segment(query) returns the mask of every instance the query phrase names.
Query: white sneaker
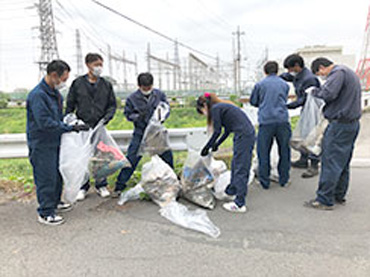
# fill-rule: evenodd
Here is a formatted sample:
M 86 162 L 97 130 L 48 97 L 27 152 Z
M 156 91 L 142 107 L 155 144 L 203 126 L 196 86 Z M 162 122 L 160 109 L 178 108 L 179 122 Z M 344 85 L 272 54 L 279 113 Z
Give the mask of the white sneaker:
M 73 209 L 73 205 L 69 203 L 66 203 L 61 201 L 57 206 L 57 212 L 67 212 Z
M 58 215 L 53 215 L 44 217 L 39 215 L 38 219 L 39 223 L 52 226 L 60 225 L 60 224 L 64 223 L 64 218 Z
M 110 195 L 110 193 L 106 187 L 102 187 L 98 189 L 96 189 L 97 194 L 101 196 L 103 198 L 109 197 Z
M 224 209 L 230 212 L 240 213 L 244 213 L 248 210 L 247 209 L 245 205 L 241 207 L 240 207 L 234 202 L 227 202 L 229 203 L 224 203 L 223 206 Z
M 86 197 L 87 191 L 83 189 L 80 189 L 77 195 L 76 200 L 77 201 L 83 201 Z

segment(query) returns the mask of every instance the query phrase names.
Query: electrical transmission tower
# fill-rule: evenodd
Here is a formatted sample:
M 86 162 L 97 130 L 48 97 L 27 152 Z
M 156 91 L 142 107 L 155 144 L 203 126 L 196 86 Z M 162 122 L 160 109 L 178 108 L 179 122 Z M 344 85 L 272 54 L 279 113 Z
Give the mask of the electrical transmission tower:
M 41 50 L 40 59 L 37 63 L 39 64 L 39 72 L 40 76 L 44 75 L 47 65 L 50 62 L 54 59 L 59 59 L 54 21 L 52 5 L 52 0 L 39 0 L 38 4 L 36 4 L 40 20 L 40 24 L 39 28 L 40 34 Z
M 77 76 L 81 75 L 83 71 L 83 64 L 82 59 L 83 61 L 82 53 L 81 40 L 80 33 L 78 29 L 76 29 L 76 58 L 77 72 Z
M 363 89 L 367 91 L 370 90 L 370 51 L 369 47 L 370 43 L 370 6 L 369 9 L 366 23 L 363 41 L 363 45 L 360 58 L 356 72 L 360 79 L 361 83 Z
M 234 59 L 234 77 L 235 83 L 234 85 L 237 95 L 240 96 L 241 92 L 241 47 L 240 37 L 246 33 L 240 31 L 240 27 L 239 25 L 236 32 L 233 32 L 233 35 L 235 35 L 237 40 L 237 53 L 235 58 Z

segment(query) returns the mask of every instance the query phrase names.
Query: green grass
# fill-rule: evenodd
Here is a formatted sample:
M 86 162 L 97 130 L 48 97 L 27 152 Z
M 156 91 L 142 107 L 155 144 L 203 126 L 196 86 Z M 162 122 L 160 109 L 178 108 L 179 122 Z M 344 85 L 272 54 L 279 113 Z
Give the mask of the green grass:
M 25 133 L 26 129 L 26 109 L 22 108 L 10 108 L 6 109 L 0 109 L 0 134 L 19 133 Z

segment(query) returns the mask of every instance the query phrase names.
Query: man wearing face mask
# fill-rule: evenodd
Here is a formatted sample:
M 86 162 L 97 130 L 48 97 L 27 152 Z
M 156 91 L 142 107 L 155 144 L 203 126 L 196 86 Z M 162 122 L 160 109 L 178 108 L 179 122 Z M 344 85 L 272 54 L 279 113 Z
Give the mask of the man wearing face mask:
M 329 122 L 324 134 L 322 142 L 322 161 L 319 185 L 316 194 L 316 198 L 306 203 L 307 206 L 312 208 L 328 210 L 332 209 L 334 204 L 339 204 L 343 205 L 347 202 L 345 198 L 349 184 L 350 164 L 355 142 L 359 133 L 360 125 L 359 120 L 361 116 L 361 85 L 358 77 L 355 72 L 343 65 L 337 65 L 325 58 L 318 58 L 312 62 L 311 69 L 314 74 L 328 78 L 321 88 L 315 88 L 310 92 L 314 96 L 323 99 L 326 104 L 323 111 L 325 117 Z
M 138 77 L 138 90 L 128 96 L 124 112 L 127 120 L 133 122 L 134 128 L 133 137 L 128 148 L 127 157 L 133 168 L 123 168 L 118 176 L 115 189 L 113 196 L 117 198 L 124 189 L 125 189 L 127 180 L 128 182 L 141 158 L 138 154 L 139 149 L 145 130 L 152 115 L 160 102 L 167 102 L 166 95 L 161 91 L 157 89 L 153 89 L 153 85 L 154 77 L 149 73 L 141 73 Z M 173 168 L 173 158 L 172 151 L 170 149 L 159 156 Z M 169 115 L 168 113 L 165 117 L 166 120 Z
M 303 58 L 297 54 L 292 54 L 287 57 L 284 61 L 284 67 L 289 71 L 280 75 L 281 78 L 288 82 L 292 82 L 295 89 L 296 96 L 297 96 L 296 100 L 288 104 L 287 105 L 288 109 L 295 109 L 299 107 L 305 108 L 304 107 L 306 99 L 306 95 L 305 91 L 311 87 L 320 87 L 320 83 L 317 77 L 307 68 L 305 66 Z M 315 155 L 302 152 L 299 160 L 291 163 L 291 167 L 302 168 L 307 168 L 307 171 L 302 174 L 302 178 L 310 178 L 318 175 L 318 171 L 319 157 Z
M 94 53 L 89 53 L 85 58 L 85 62 L 88 69 L 88 73 L 74 80 L 70 88 L 67 98 L 66 114 L 76 112 L 76 116 L 92 128 L 94 128 L 102 119 L 106 125 L 114 116 L 116 109 L 116 98 L 111 83 L 105 79 L 101 77 L 103 66 L 103 59 L 101 55 Z M 107 188 L 107 182 L 105 178 L 104 180 L 95 182 L 95 188 L 97 193 L 102 197 L 108 197 L 110 193 Z M 77 196 L 77 200 L 81 201 L 85 199 L 87 193 L 90 187 L 89 181 L 82 186 Z
M 55 213 L 72 209 L 71 205 L 60 201 L 62 190 L 62 179 L 59 170 L 59 152 L 62 134 L 71 131 L 85 131 L 89 129 L 87 125 L 69 126 L 63 123 L 63 99 L 58 90 L 64 87 L 65 83 L 69 76 L 70 68 L 64 61 L 56 60 L 47 65 L 47 74 L 42 80 L 29 94 L 27 98 L 27 142 L 29 150 L 29 157 L 33 170 L 34 179 L 36 186 L 37 199 L 39 204 L 38 211 L 40 223 L 50 225 L 58 225 L 64 222 L 63 218 Z

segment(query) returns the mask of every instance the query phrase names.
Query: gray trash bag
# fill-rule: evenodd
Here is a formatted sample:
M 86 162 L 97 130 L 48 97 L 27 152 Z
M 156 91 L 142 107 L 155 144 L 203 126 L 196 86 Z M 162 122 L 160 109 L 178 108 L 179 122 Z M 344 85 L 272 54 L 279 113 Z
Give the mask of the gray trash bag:
M 170 147 L 168 130 L 162 124 L 166 118 L 169 113 L 170 109 L 168 104 L 164 102 L 160 102 L 153 114 L 144 132 L 143 138 L 137 155 L 141 155 L 147 154 L 151 156 L 160 155 L 167 151 L 171 149 Z
M 172 168 L 157 155 L 156 155 L 151 158 L 151 161 L 143 165 L 142 172 L 142 178 L 140 183 L 145 192 L 150 196 L 153 201 L 162 207 L 171 202 L 172 201 L 176 200 L 180 190 L 180 184 L 176 175 Z
M 323 100 L 317 98 L 310 94 L 307 94 L 306 101 L 301 114 L 300 118 L 294 131 L 290 143 L 293 149 L 300 151 L 317 155 L 321 154 L 321 143 L 323 136 L 323 134 L 328 124 L 326 119 L 324 118 L 322 110 L 325 104 Z
M 207 161 L 208 157 L 205 158 L 200 156 L 196 151 L 190 149 L 188 153 L 188 157 L 184 165 L 182 176 L 181 178 L 182 196 L 189 201 L 202 207 L 210 209 L 214 209 L 216 205 L 216 202 L 212 193 L 211 188 L 215 179 L 211 171 L 207 165 Z
M 120 198 L 118 202 L 118 205 L 123 205 L 129 201 L 136 200 L 140 199 L 140 195 L 145 192 L 141 184 L 139 184 L 134 187 L 124 191 L 121 193 Z
M 198 209 L 193 211 L 189 211 L 187 207 L 175 201 L 174 201 L 161 208 L 159 212 L 165 218 L 174 223 L 183 227 L 204 233 L 214 238 L 219 237 L 221 233 L 219 228 L 213 224 L 209 218 L 208 218 L 207 214 L 204 210 Z

